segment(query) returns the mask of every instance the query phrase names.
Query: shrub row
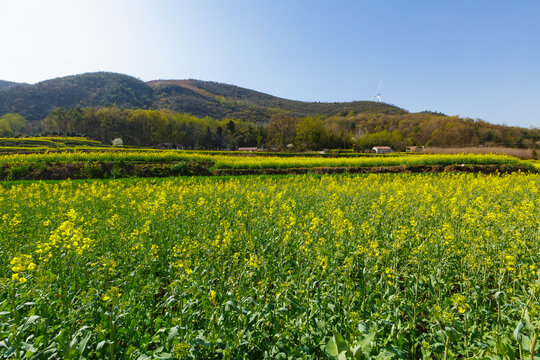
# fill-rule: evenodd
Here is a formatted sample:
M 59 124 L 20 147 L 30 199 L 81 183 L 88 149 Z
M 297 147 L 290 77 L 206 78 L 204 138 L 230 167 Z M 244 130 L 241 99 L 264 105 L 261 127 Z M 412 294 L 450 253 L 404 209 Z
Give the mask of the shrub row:
M 144 178 L 149 177 L 162 177 L 204 175 L 211 175 L 210 171 L 198 163 L 177 162 L 173 163 L 148 163 L 126 162 L 56 162 L 54 163 L 37 163 L 5 164 L 0 167 L 0 180 L 51 180 L 74 179 L 100 179 L 113 178 L 136 177 Z

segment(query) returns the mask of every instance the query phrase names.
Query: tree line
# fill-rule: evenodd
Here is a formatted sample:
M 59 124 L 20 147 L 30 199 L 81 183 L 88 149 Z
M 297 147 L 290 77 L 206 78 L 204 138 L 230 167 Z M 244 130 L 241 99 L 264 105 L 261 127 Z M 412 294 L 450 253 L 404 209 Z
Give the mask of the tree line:
M 262 145 L 262 140 L 258 139 L 261 129 L 251 123 L 232 119 L 218 120 L 208 117 L 200 118 L 192 115 L 178 113 L 167 110 L 120 109 L 115 107 L 105 108 L 70 108 L 72 109 L 58 108 L 52 111 L 41 123 L 43 134 L 78 134 L 92 138 L 109 145 L 114 138 L 121 138 L 124 145 L 141 146 L 154 146 L 162 144 L 176 144 L 188 149 L 233 149 L 237 147 Z
M 483 146 L 500 146 L 518 148 L 536 148 L 540 143 L 540 128 L 524 128 L 490 124 L 484 121 L 430 113 L 386 114 L 356 114 L 352 113 L 345 116 L 295 118 L 286 114 L 274 114 L 265 128 L 266 144 L 278 149 L 284 149 L 291 144 L 298 148 L 315 150 L 323 148 L 353 148 L 358 151 L 368 151 L 374 146 L 389 145 L 399 151 L 404 151 L 407 146 L 450 147 Z
M 121 138 L 124 145 L 143 146 L 154 146 L 165 143 L 182 145 L 185 149 L 226 149 L 233 150 L 239 147 L 250 146 L 279 151 L 286 150 L 309 150 L 353 148 L 358 151 L 369 151 L 373 146 L 386 145 L 402 151 L 409 145 L 420 145 L 442 147 L 458 147 L 484 145 L 524 148 L 536 148 L 540 141 L 540 129 L 514 127 L 490 124 L 484 121 L 432 113 L 382 114 L 350 114 L 343 116 L 318 116 L 296 117 L 286 112 L 273 113 L 266 124 L 257 124 L 236 119 L 226 119 L 218 120 L 211 117 L 201 117 L 165 110 L 122 109 L 117 107 L 95 108 L 57 108 L 51 111 L 48 117 L 36 125 L 29 126 L 21 115 L 15 114 L 6 114 L 0 118 L 0 136 L 13 136 L 17 134 L 68 135 L 83 135 L 109 145 L 114 138 Z

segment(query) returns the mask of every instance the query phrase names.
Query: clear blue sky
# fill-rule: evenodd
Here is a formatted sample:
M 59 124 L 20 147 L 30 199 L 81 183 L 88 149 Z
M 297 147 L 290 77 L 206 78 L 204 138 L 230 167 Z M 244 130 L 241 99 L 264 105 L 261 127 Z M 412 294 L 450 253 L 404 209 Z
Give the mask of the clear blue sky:
M 494 0 L 432 1 L 399 0 L 391 1 L 245 0 L 215 1 L 135 0 L 0 0 L 0 16 L 2 27 L 0 34 L 0 79 L 32 83 L 55 77 L 93 71 L 111 71 L 129 74 L 142 79 L 194 78 L 229 83 L 287 98 L 311 101 L 345 101 L 370 99 L 374 94 L 382 77 L 382 100 L 412 111 L 431 110 L 511 125 L 540 127 L 540 1 L 502 1 Z

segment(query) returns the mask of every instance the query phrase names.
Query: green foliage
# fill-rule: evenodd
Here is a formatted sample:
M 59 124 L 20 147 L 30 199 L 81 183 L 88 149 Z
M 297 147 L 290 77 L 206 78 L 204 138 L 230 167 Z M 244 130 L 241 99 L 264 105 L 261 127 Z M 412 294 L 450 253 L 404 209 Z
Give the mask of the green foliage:
M 277 149 L 283 150 L 287 149 L 287 145 L 293 143 L 296 135 L 296 129 L 298 120 L 294 117 L 288 114 L 284 113 L 277 113 L 272 115 L 266 129 L 267 134 L 268 138 L 267 142 L 269 146 L 275 147 Z
M 102 178 L 104 175 L 104 170 L 101 163 L 97 162 L 89 162 L 85 164 L 85 165 L 81 170 L 81 178 L 91 179 L 96 178 Z M 114 174 L 117 175 L 117 173 Z
M 24 164 L 16 164 L 8 168 L 6 180 L 15 180 L 24 179 L 28 176 L 29 172 L 30 174 L 31 164 L 27 163 L 22 163 Z M 5 170 L 3 176 L 6 172 Z
M 19 114 L 8 113 L 0 116 L 0 136 L 10 136 L 21 133 L 25 127 L 27 121 Z
M 356 141 L 355 147 L 359 150 L 369 150 L 375 146 L 388 146 L 392 147 L 396 151 L 404 151 L 406 144 L 399 130 L 394 130 L 391 134 L 388 130 L 384 130 L 376 133 L 365 134 L 359 137 Z
M 299 120 L 296 130 L 296 136 L 295 140 L 297 144 L 300 148 L 304 148 L 316 150 L 322 148 L 326 144 L 327 140 L 327 132 L 325 127 L 324 122 L 321 118 L 316 117 L 306 117 Z
M 172 175 L 177 176 L 189 176 L 193 175 L 193 173 L 190 169 L 186 162 L 179 162 L 177 163 L 171 167 L 171 171 Z
M 381 132 L 386 131 L 392 133 L 397 130 L 401 135 L 403 142 L 407 145 L 421 145 L 442 147 L 487 146 L 500 146 L 516 148 L 534 148 L 535 142 L 540 141 L 540 129 L 534 128 L 528 129 L 524 128 L 490 124 L 481 120 L 475 120 L 467 118 L 463 119 L 456 116 L 445 116 L 426 113 L 394 114 L 364 114 L 344 117 L 331 117 L 326 119 L 327 126 L 335 131 L 344 131 L 352 135 L 358 140 L 374 143 L 374 135 L 381 136 Z
M 257 141 L 258 128 L 249 123 L 230 119 L 218 120 L 209 117 L 201 118 L 192 115 L 175 113 L 167 110 L 141 110 L 120 109 L 116 108 L 73 108 L 68 110 L 61 108 L 53 110 L 48 118 L 42 122 L 43 127 L 50 132 L 59 131 L 65 133 L 83 133 L 90 137 L 108 144 L 115 139 L 121 138 L 124 145 L 145 146 L 153 146 L 164 144 L 175 147 L 179 145 L 186 149 L 195 149 L 199 148 L 212 149 L 221 149 L 229 147 L 235 149 L 239 146 L 255 146 Z
M 0 134 L 3 136 L 11 136 L 13 133 L 7 121 L 0 121 Z
M 118 164 L 118 163 L 114 165 L 110 172 L 110 178 L 116 179 L 124 177 L 124 172 L 122 169 L 121 164 Z

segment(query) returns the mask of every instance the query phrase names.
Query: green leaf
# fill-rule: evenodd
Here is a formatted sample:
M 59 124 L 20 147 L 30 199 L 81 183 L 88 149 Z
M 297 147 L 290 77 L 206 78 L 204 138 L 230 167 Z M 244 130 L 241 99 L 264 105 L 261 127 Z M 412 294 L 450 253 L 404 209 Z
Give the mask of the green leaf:
M 105 340 L 101 341 L 101 342 L 97 344 L 96 349 L 97 352 L 101 352 L 103 348 L 106 344 L 106 340 Z
M 520 341 L 522 348 L 528 351 L 530 348 L 530 339 L 526 336 L 521 336 L 521 341 Z
M 362 348 L 363 352 L 368 353 L 370 353 L 375 339 L 376 334 L 375 332 L 371 332 L 362 336 L 358 342 L 358 343 Z
M 527 336 L 531 339 L 534 337 L 535 331 L 535 327 L 531 325 L 527 320 L 523 329 Z
M 235 302 L 228 300 L 225 304 L 227 310 L 231 309 L 235 311 L 236 312 L 240 312 L 239 308 L 233 303 Z
M 20 332 L 24 332 L 25 331 L 30 327 L 39 319 L 40 319 L 40 316 L 34 315 L 29 317 L 19 330 Z
M 178 332 L 179 328 L 178 326 L 175 326 L 171 328 L 167 339 L 169 348 L 170 348 Z
M 92 336 L 92 332 L 89 331 L 79 344 L 78 348 L 79 352 L 79 358 L 80 360 L 84 359 L 84 352 L 88 343 L 88 342 Z
M 347 351 L 349 348 L 347 343 L 344 339 L 337 331 L 333 331 L 333 338 L 335 342 L 340 353 Z
M 333 336 L 327 344 L 326 349 L 327 354 L 333 358 L 338 359 L 346 359 L 347 353 L 353 354 L 349 351 L 349 347 L 343 338 L 337 331 L 333 331 Z
M 337 358 L 339 354 L 338 346 L 337 345 L 334 338 L 332 337 L 328 342 L 326 346 L 326 352 L 329 356 L 333 358 Z
M 363 351 L 363 347 L 360 345 L 357 346 L 351 349 L 352 353 L 352 357 L 354 360 L 358 360 L 365 359 L 366 357 Z
M 515 339 L 515 340 L 519 342 L 519 339 L 521 335 L 522 331 L 522 330 L 524 327 L 524 325 L 522 321 L 520 321 L 516 327 L 516 329 L 514 331 L 513 335 Z
M 511 359 L 515 359 L 515 354 L 512 348 L 501 339 L 498 339 L 495 345 L 496 350 L 498 354 L 505 355 L 509 357 Z

